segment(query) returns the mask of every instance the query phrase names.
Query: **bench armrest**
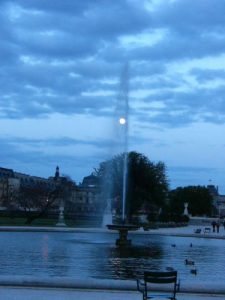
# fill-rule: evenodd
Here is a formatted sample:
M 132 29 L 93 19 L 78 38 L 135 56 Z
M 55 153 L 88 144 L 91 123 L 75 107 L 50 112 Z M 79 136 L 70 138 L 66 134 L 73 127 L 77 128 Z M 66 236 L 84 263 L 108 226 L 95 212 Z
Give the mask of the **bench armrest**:
M 136 280 L 137 286 L 137 290 L 141 292 L 143 292 L 145 286 L 145 282 L 143 280 L 139 279 Z

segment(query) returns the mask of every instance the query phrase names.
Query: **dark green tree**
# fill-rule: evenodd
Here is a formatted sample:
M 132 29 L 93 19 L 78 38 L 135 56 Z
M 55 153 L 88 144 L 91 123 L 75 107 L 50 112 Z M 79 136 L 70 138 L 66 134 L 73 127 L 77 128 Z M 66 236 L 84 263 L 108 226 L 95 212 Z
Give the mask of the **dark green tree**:
M 188 210 L 191 215 L 196 216 L 205 215 L 210 216 L 212 212 L 212 203 L 213 199 L 212 196 L 207 188 L 203 186 L 188 186 L 186 187 L 179 187 L 169 192 L 169 200 L 171 213 L 180 215 L 183 213 L 184 209 L 184 204 L 186 201 L 189 205 L 188 206 Z
M 168 180 L 166 174 L 166 169 L 163 162 L 153 163 L 143 154 L 135 152 L 129 152 L 127 155 L 127 163 L 128 167 L 127 176 L 127 188 L 126 211 L 127 215 L 131 215 L 137 212 L 141 207 L 145 206 L 158 208 L 164 206 L 166 200 L 168 189 Z M 106 198 L 117 199 L 117 207 L 121 211 L 123 185 L 124 153 L 114 157 L 110 160 L 101 163 L 95 173 L 99 177 L 102 184 L 102 191 L 103 199 Z

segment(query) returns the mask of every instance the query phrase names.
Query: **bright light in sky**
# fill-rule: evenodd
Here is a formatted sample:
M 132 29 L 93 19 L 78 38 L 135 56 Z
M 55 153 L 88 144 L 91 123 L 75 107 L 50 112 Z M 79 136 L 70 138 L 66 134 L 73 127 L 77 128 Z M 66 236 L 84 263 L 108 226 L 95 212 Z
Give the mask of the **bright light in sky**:
M 122 117 L 119 119 L 119 123 L 122 125 L 125 125 L 126 121 L 126 119 Z

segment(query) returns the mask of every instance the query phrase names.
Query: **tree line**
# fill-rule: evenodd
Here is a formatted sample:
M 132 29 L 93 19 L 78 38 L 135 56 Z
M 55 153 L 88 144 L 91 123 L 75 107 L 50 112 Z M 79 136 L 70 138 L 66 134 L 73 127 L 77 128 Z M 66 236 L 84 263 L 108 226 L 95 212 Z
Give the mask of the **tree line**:
M 184 203 L 188 203 L 188 207 L 189 213 L 193 216 L 197 216 L 202 215 L 211 216 L 213 211 L 213 198 L 206 186 L 195 186 L 179 187 L 171 190 L 169 187 L 169 180 L 165 163 L 160 161 L 156 162 L 151 161 L 148 157 L 140 153 L 132 151 L 127 154 L 123 153 L 115 156 L 111 159 L 100 163 L 98 167 L 94 169 L 94 174 L 98 180 L 100 192 L 99 196 L 103 206 L 109 199 L 112 204 L 112 209 L 116 215 L 121 215 L 122 209 L 124 160 L 126 154 L 127 156 L 127 177 L 126 200 L 125 211 L 128 219 L 143 212 L 147 213 L 149 221 L 159 220 L 164 221 L 179 220 L 183 214 L 184 210 Z M 23 210 L 27 216 L 27 223 L 31 223 L 33 219 L 42 216 L 48 210 L 54 208 L 56 209 L 60 198 L 65 201 L 71 197 L 71 187 L 73 183 L 71 179 L 63 178 L 60 184 L 53 188 L 46 185 L 37 184 L 29 185 L 21 185 L 17 194 L 13 195 L 13 204 Z M 10 199 L 5 199 L 6 206 L 12 210 Z M 30 213 L 34 208 L 38 212 L 35 216 Z
M 162 221 L 177 220 L 183 215 L 184 209 L 184 203 L 188 203 L 188 211 L 193 216 L 197 216 L 202 215 L 211 216 L 213 209 L 213 198 L 206 186 L 194 186 L 180 187 L 170 190 L 169 187 L 169 181 L 165 164 L 161 161 L 157 162 L 153 162 L 143 154 L 132 151 L 128 153 L 127 162 L 128 163 L 126 201 L 126 214 L 129 216 L 145 211 L 149 216 L 149 220 L 154 220 L 157 218 Z M 124 153 L 119 155 L 118 155 L 107 161 L 100 163 L 99 168 L 95 170 L 95 174 L 99 177 L 102 187 L 102 195 L 103 199 L 110 198 L 114 204 L 117 213 L 121 213 L 122 186 Z

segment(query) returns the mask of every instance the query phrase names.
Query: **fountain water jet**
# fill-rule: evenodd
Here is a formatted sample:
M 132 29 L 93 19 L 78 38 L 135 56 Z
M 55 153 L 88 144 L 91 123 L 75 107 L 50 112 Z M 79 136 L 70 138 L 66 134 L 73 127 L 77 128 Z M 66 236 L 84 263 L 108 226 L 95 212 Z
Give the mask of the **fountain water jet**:
M 127 184 L 128 162 L 128 141 L 129 127 L 128 129 L 129 123 L 129 101 L 128 95 L 129 91 L 128 82 L 128 64 L 125 64 L 124 68 L 121 75 L 120 86 L 117 104 L 116 118 L 116 122 L 117 130 L 119 134 L 119 139 L 121 143 L 120 151 L 121 151 L 121 149 L 124 154 L 123 163 L 123 177 L 122 188 L 123 186 L 122 193 L 122 221 L 125 222 L 126 220 L 126 204 Z
M 121 246 L 127 246 L 131 244 L 131 240 L 128 240 L 127 237 L 128 231 L 136 230 L 140 227 L 131 224 L 127 224 L 126 204 L 127 196 L 127 187 L 128 165 L 128 137 L 129 115 L 128 80 L 128 64 L 126 64 L 123 71 L 121 78 L 120 85 L 120 90 L 118 100 L 118 114 L 117 125 L 119 125 L 119 130 L 121 134 L 122 149 L 124 154 L 123 161 L 122 196 L 122 219 L 120 224 L 111 224 L 107 225 L 108 229 L 113 230 L 117 230 L 119 233 L 119 237 L 116 241 L 116 245 Z
M 103 217 L 102 226 L 104 228 L 110 223 L 112 223 L 113 218 L 112 214 L 111 203 L 111 199 L 108 199 L 107 201 L 107 205 L 105 210 L 104 213 Z

